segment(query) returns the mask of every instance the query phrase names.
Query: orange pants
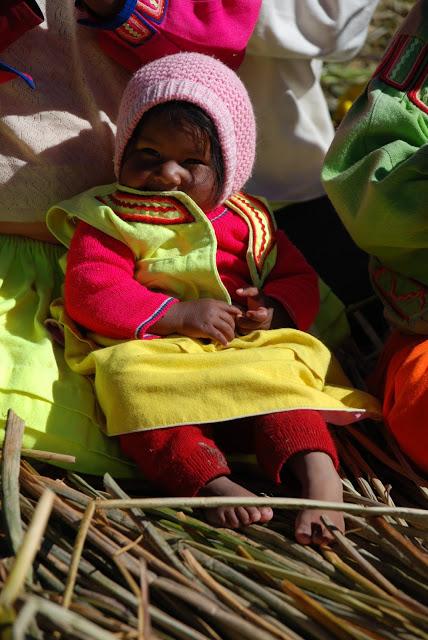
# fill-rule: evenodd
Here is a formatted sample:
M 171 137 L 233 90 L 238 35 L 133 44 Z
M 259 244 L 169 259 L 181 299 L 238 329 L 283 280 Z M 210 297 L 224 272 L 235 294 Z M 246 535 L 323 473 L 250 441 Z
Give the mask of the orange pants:
M 395 437 L 401 449 L 421 471 L 428 473 L 428 338 L 424 336 L 405 335 L 395 331 L 388 339 L 372 380 L 377 388 L 372 391 L 381 397 L 383 391 L 383 410 L 385 422 Z

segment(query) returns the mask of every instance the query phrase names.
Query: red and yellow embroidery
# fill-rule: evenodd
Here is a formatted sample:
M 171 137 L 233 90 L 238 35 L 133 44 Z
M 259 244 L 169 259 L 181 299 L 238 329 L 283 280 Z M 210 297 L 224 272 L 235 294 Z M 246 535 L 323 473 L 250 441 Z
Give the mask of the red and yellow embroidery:
M 248 221 L 252 231 L 251 235 L 252 249 L 255 265 L 258 273 L 261 275 L 266 259 L 275 245 L 275 230 L 273 220 L 269 211 L 260 200 L 249 195 L 241 193 L 237 193 L 227 200 L 226 204 Z
M 170 196 L 150 196 L 125 192 L 118 190 L 113 193 L 102 197 L 96 196 L 97 200 L 110 207 L 117 216 L 124 220 L 128 221 L 143 222 L 153 224 L 162 224 L 166 225 L 190 223 L 195 221 L 194 217 L 180 201 Z
M 142 15 L 151 19 L 156 22 L 160 22 L 164 16 L 167 4 L 167 0 L 137 0 L 135 11 Z
M 165 17 L 167 9 L 168 0 L 137 0 L 134 11 L 126 22 L 118 28 L 115 32 L 120 38 L 132 46 L 137 47 L 141 45 L 153 35 L 156 31 L 155 25 L 160 24 Z

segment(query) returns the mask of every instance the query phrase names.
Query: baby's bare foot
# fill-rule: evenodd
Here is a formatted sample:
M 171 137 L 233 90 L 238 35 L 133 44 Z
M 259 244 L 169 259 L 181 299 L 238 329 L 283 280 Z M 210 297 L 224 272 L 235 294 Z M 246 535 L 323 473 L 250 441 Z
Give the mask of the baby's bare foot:
M 269 507 L 252 507 L 234 506 L 230 506 L 218 507 L 205 510 L 207 520 L 213 525 L 223 527 L 236 528 L 254 523 L 262 524 L 271 520 L 273 516 L 273 510 Z M 200 492 L 200 495 L 221 497 L 255 497 L 255 494 L 247 490 L 240 485 L 232 481 L 227 476 L 221 476 L 207 483 Z
M 290 469 L 294 472 L 301 484 L 302 496 L 304 498 L 334 502 L 343 502 L 342 484 L 339 476 L 329 455 L 323 452 L 316 451 L 298 454 L 290 460 Z M 322 521 L 321 516 L 326 516 L 339 531 L 344 532 L 345 528 L 343 515 L 341 512 L 329 511 L 321 509 L 308 509 L 299 512 L 295 525 L 295 535 L 298 542 L 305 545 L 312 544 L 320 545 L 332 542 L 335 538 Z

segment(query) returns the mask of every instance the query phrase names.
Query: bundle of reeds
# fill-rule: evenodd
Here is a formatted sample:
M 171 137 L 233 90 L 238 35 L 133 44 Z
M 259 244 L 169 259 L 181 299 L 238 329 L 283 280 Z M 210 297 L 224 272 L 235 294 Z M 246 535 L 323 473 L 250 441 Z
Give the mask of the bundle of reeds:
M 53 454 L 20 450 L 24 423 L 10 413 L 2 456 L 2 545 L 4 558 L 0 559 L 0 638 L 125 640 L 154 638 L 199 640 L 220 639 L 288 640 L 371 639 L 412 640 L 428 638 L 428 485 L 412 471 L 390 441 L 383 441 L 379 425 L 340 429 L 336 433 L 343 465 L 347 535 L 334 531 L 335 544 L 318 549 L 300 546 L 293 539 L 292 512 L 315 504 L 327 510 L 337 508 L 338 504 L 268 496 L 240 502 L 272 504 L 276 517 L 266 526 L 253 525 L 239 531 L 212 528 L 196 510 L 226 501 L 212 498 L 177 499 L 151 498 L 130 499 L 108 474 L 101 489 L 73 473 L 68 474 L 43 463 L 45 459 L 60 463 Z M 377 429 L 376 442 L 364 431 Z M 26 458 L 37 457 L 38 471 Z
M 239 502 L 271 504 L 276 514 L 267 526 L 254 525 L 238 531 L 213 528 L 204 521 L 202 507 L 218 505 L 226 499 L 165 499 L 149 497 L 131 500 L 115 480 L 106 474 L 103 485 L 50 465 L 73 461 L 66 456 L 21 449 L 23 422 L 10 412 L 1 456 L 0 597 L 0 640 L 129 640 L 133 639 L 234 640 L 332 640 L 428 640 L 428 483 L 413 471 L 382 425 L 369 424 L 337 429 L 334 433 L 341 459 L 345 500 L 346 536 L 331 528 L 336 543 L 317 549 L 296 544 L 292 529 L 296 510 L 316 505 L 327 511 L 341 505 L 267 496 Z M 358 59 L 347 65 L 326 65 L 324 84 L 333 113 L 340 97 L 353 86 L 366 82 L 397 26 L 412 4 L 412 0 L 381 0 L 370 29 L 368 40 Z M 381 343 L 357 308 L 356 319 L 364 328 L 373 347 L 366 359 L 373 360 Z M 134 488 L 134 494 L 150 496 L 143 486 Z M 354 366 L 351 378 L 359 378 Z

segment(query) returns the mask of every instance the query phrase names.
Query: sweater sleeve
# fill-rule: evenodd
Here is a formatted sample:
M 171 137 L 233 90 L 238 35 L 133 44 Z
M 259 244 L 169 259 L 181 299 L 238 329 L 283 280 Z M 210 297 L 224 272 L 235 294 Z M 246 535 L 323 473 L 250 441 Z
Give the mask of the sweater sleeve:
M 197 52 L 216 57 L 233 69 L 237 69 L 242 62 L 247 44 L 256 23 L 262 0 L 211 0 L 207 2 L 195 2 L 195 0 L 181 0 L 175 3 L 164 0 L 154 3 L 145 2 L 141 0 L 125 0 L 120 10 L 108 19 L 98 19 L 92 12 L 79 20 L 80 24 L 97 29 L 101 48 L 113 59 L 128 70 L 134 71 L 142 65 L 166 55 L 182 52 Z M 84 8 L 84 1 L 76 5 Z
M 428 21 L 425 13 L 413 34 L 410 26 L 417 20 L 422 4 L 417 3 L 399 33 L 394 39 L 368 86 L 355 102 L 340 126 L 326 158 L 322 174 L 325 189 L 343 222 L 356 244 L 372 256 L 370 266 L 372 281 L 376 291 L 385 305 L 385 312 L 389 321 L 406 330 L 428 333 L 428 219 L 426 214 L 428 197 L 428 102 L 424 87 L 427 83 L 427 72 L 422 63 L 428 40 Z
M 67 265 L 65 281 L 65 301 L 66 309 L 72 319 L 87 329 L 108 337 L 119 339 L 128 339 L 144 337 L 150 326 L 166 313 L 170 306 L 179 301 L 169 296 L 151 291 L 139 283 L 134 277 L 135 260 L 132 251 L 123 243 L 83 222 L 79 222 L 67 255 Z
M 381 259 L 385 264 L 405 274 L 428 283 L 427 275 L 428 221 L 426 213 L 426 204 L 428 200 L 428 115 L 426 51 L 428 44 L 428 12 L 426 2 L 417 2 L 393 38 L 367 87 L 356 100 L 339 127 L 326 157 L 322 173 L 323 183 L 328 195 L 349 232 L 358 246 Z M 423 259 L 414 261 L 419 250 L 424 251 Z M 416 273 L 417 262 L 423 269 Z
M 319 296 L 318 277 L 315 271 L 308 263 L 304 257 L 281 230 L 277 230 L 277 247 L 278 255 L 276 264 L 270 273 L 263 287 L 264 294 L 280 302 L 292 319 L 298 329 L 306 331 L 314 321 L 319 309 Z

